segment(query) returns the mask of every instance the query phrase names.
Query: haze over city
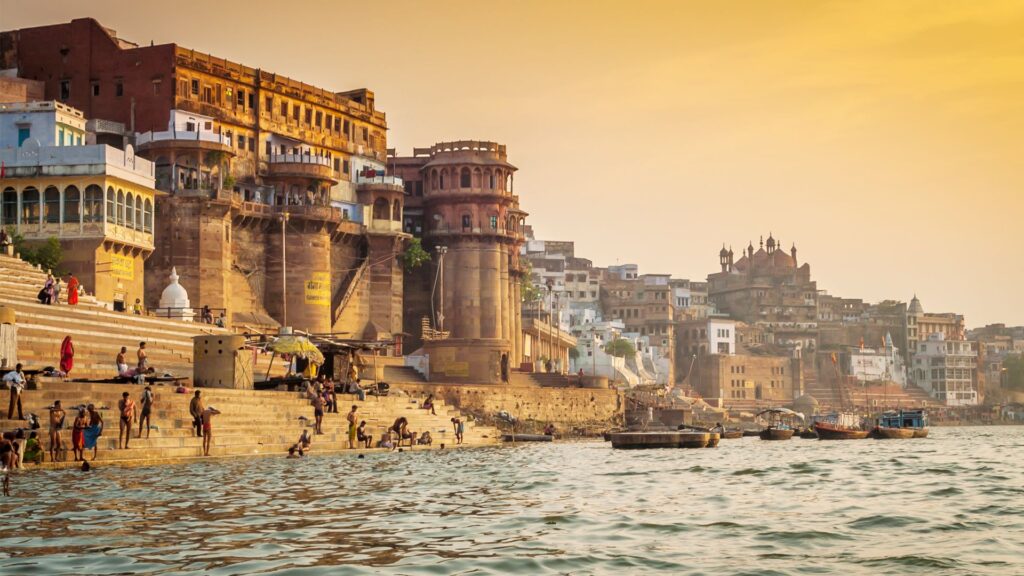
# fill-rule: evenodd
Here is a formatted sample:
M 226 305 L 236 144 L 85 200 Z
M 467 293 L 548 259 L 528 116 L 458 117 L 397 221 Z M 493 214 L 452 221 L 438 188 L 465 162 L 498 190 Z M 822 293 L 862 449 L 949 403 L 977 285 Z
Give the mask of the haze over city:
M 519 167 L 515 184 L 539 238 L 575 240 L 578 253 L 601 265 L 634 262 L 644 271 L 698 279 L 717 270 L 717 253 L 723 242 L 737 250 L 772 232 L 787 248 L 795 241 L 802 262 L 809 262 L 820 287 L 832 294 L 869 300 L 921 298 L 928 310 L 963 312 L 970 327 L 992 322 L 1023 323 L 1020 215 L 1024 213 L 1020 100 L 1024 94 L 1024 6 L 1013 2 L 935 4 L 926 2 L 763 2 L 693 3 L 521 2 L 506 4 L 393 2 L 372 7 L 352 2 L 324 2 L 297 10 L 257 3 L 249 10 L 185 1 L 158 13 L 124 2 L 37 2 L 1 0 L 0 30 L 93 17 L 138 44 L 173 42 L 334 90 L 370 87 L 389 122 L 388 144 L 402 154 L 443 139 L 488 138 L 509 145 L 510 161 Z

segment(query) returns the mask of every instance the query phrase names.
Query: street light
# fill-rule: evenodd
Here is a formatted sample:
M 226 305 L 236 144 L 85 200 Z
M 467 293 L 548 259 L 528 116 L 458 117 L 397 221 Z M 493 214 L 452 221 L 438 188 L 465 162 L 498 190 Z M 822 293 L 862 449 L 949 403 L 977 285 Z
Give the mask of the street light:
M 287 315 L 287 284 L 286 280 L 287 276 L 286 263 L 286 226 L 289 219 L 289 213 L 285 212 L 281 215 L 282 253 L 282 276 L 281 280 L 282 284 L 282 327 L 288 326 Z
M 438 254 L 438 269 L 437 273 L 440 278 L 440 313 L 436 319 L 439 332 L 443 332 L 444 312 L 444 262 L 444 257 L 449 247 L 441 245 L 436 247 L 435 249 Z

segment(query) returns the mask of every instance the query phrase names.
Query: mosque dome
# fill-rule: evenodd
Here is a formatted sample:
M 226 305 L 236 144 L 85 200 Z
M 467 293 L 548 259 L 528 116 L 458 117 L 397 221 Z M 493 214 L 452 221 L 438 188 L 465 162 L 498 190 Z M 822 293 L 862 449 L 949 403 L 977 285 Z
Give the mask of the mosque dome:
M 908 309 L 908 313 L 913 314 L 923 314 L 923 308 L 919 300 L 915 294 L 910 303 Z
M 184 287 L 179 284 L 179 277 L 176 272 L 176 268 L 172 268 L 172 271 L 169 277 L 170 283 L 163 291 L 160 300 L 160 308 L 190 308 L 190 302 L 187 292 Z

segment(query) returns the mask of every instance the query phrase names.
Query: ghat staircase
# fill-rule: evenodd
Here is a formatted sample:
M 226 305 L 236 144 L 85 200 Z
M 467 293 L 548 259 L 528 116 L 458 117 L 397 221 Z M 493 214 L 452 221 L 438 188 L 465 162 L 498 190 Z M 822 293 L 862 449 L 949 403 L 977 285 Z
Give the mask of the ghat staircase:
M 142 388 L 136 385 L 65 382 L 51 378 L 38 378 L 37 388 L 23 392 L 24 411 L 39 416 L 43 425 L 39 431 L 44 449 L 49 447 L 46 432 L 47 407 L 59 399 L 67 413 L 66 424 L 69 429 L 77 413 L 74 407 L 91 403 L 98 407 L 105 424 L 99 443 L 97 464 L 137 465 L 202 458 L 202 438 L 194 436 L 189 409 L 192 393 L 176 393 L 174 386 L 154 386 L 155 401 L 149 438 L 137 438 L 138 423 L 134 423 L 129 449 L 117 449 L 119 418 L 116 404 L 126 390 L 138 404 Z M 202 388 L 202 397 L 206 407 L 214 407 L 222 413 L 213 417 L 213 443 L 210 456 L 284 455 L 306 428 L 312 435 L 313 409 L 309 401 L 297 392 L 262 391 Z M 356 404 L 359 419 L 367 422 L 366 430 L 376 441 L 399 415 L 408 418 L 410 430 L 420 433 L 429 429 L 436 449 L 442 443 L 451 448 L 456 443 L 450 418 L 462 415 L 439 399 L 434 402 L 436 416 L 421 407 L 420 400 L 398 395 L 382 397 L 369 396 L 362 402 L 353 395 L 338 394 L 338 413 L 325 413 L 322 427 L 325 434 L 313 436 L 311 454 L 348 450 L 346 413 Z M 465 445 L 495 444 L 500 436 L 495 428 L 465 422 Z M 0 427 L 4 431 L 26 426 L 24 420 L 6 420 L 7 399 L 4 393 Z M 48 453 L 46 466 L 70 466 L 74 463 L 50 463 Z M 63 433 L 65 444 L 70 445 L 71 431 L 67 429 Z
M 77 379 L 92 379 L 109 378 L 115 375 L 115 357 L 123 345 L 128 349 L 129 364 L 134 364 L 138 343 L 145 340 L 150 364 L 161 374 L 167 373 L 188 378 L 192 377 L 193 337 L 206 334 L 228 334 L 227 330 L 208 325 L 111 311 L 90 295 L 82 296 L 76 306 L 66 305 L 66 293 L 61 294 L 61 304 L 41 305 L 36 297 L 46 280 L 46 273 L 32 265 L 19 259 L 0 254 L 0 304 L 15 310 L 18 330 L 18 360 L 28 369 L 41 369 L 48 366 L 59 367 L 61 341 L 67 335 L 71 335 L 75 346 L 74 366 L 70 377 Z M 269 359 L 258 358 L 256 367 L 265 366 Z

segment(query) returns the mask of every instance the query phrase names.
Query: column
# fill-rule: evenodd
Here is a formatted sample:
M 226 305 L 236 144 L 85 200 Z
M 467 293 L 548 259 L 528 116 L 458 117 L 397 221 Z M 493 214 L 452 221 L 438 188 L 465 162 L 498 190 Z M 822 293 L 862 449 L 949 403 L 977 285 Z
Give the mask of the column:
M 480 247 L 479 255 L 479 267 L 478 274 L 480 286 L 480 308 L 479 321 L 480 337 L 485 338 L 496 339 L 501 337 L 501 318 L 503 305 L 501 298 L 500 272 L 501 262 L 500 246 L 496 244 L 491 244 Z

